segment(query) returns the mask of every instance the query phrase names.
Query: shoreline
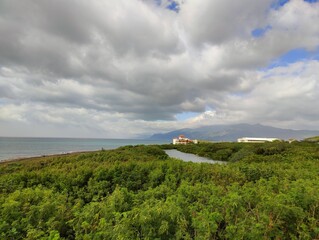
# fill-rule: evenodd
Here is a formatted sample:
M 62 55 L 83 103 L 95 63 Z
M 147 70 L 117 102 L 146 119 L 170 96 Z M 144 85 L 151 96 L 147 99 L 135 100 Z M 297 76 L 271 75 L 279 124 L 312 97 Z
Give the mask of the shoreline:
M 84 150 L 82 151 L 75 151 L 63 153 L 49 154 L 40 155 L 32 156 L 21 157 L 9 159 L 0 160 L 0 164 L 15 162 L 30 160 L 43 158 L 50 157 L 57 157 L 70 155 L 74 155 L 84 153 L 89 153 L 101 151 L 102 150 Z M 107 150 L 113 150 L 111 149 L 104 149 Z
M 129 139 L 82 139 L 54 138 L 10 138 L 0 137 L 0 164 L 10 162 L 14 162 L 49 156 L 62 156 L 67 154 L 87 152 L 98 151 L 103 149 L 106 150 L 116 149 L 116 148 L 129 145 L 151 145 L 164 144 L 167 142 L 160 141 L 140 139 L 135 140 Z

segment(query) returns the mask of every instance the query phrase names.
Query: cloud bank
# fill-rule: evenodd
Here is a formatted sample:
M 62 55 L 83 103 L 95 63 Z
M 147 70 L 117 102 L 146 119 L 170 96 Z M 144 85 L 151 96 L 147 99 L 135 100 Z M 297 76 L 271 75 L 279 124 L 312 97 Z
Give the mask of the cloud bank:
M 178 11 L 172 11 L 167 7 L 168 1 L 134 0 L 127 1 L 85 0 L 70 1 L 0 0 L 0 136 L 45 136 L 121 138 L 136 137 L 177 128 L 194 127 L 203 125 L 247 122 L 269 124 L 274 126 L 307 129 L 319 129 L 319 111 L 315 110 L 319 99 L 319 25 L 319 3 L 311 3 L 300 0 L 292 0 L 280 7 L 274 9 L 272 0 L 244 0 L 239 3 L 228 0 L 211 1 L 207 0 L 196 1 L 190 0 L 178 1 Z M 302 49 L 314 55 L 298 59 L 292 63 L 281 62 L 275 66 L 269 67 L 283 55 L 295 49 Z M 177 117 L 189 112 L 196 113 L 195 117 L 183 119 Z M 252 33 L 257 29 L 263 33 L 257 36 Z

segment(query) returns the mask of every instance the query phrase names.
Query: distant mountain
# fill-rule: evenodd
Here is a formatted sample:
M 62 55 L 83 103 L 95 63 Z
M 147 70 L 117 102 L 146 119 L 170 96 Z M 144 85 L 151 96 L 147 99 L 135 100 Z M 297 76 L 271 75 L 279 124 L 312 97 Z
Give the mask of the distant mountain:
M 191 139 L 209 140 L 216 141 L 237 141 L 238 138 L 245 137 L 270 137 L 279 138 L 285 140 L 292 138 L 299 140 L 310 137 L 319 135 L 319 131 L 315 130 L 297 130 L 276 128 L 274 127 L 257 124 L 252 125 L 250 124 L 237 124 L 233 125 L 220 125 L 206 126 L 193 129 L 187 128 L 173 131 L 166 133 L 160 133 L 152 135 L 149 139 L 156 140 L 169 140 L 182 134 Z

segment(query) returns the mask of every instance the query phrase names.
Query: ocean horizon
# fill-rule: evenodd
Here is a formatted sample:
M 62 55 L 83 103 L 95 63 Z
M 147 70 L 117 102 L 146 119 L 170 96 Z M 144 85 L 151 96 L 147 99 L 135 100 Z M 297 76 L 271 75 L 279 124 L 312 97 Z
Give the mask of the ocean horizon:
M 41 156 L 46 155 L 63 154 L 76 152 L 93 151 L 104 149 L 106 150 L 113 149 L 123 146 L 130 145 L 141 145 L 162 144 L 169 143 L 168 141 L 158 140 L 134 139 L 112 139 L 90 138 L 56 138 L 48 137 L 50 138 L 40 137 L 0 137 L 0 161 L 17 159 L 24 158 Z

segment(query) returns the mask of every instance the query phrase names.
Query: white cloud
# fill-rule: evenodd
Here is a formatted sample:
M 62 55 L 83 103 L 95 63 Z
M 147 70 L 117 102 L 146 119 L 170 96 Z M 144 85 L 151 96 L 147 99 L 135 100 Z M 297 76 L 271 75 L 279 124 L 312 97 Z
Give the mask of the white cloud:
M 228 98 L 226 107 L 228 114 L 235 113 L 241 115 L 240 121 L 245 122 L 271 124 L 276 122 L 276 125 L 299 128 L 316 128 L 319 118 L 319 114 L 315 107 L 319 99 L 319 84 L 317 78 L 319 63 L 318 61 L 307 61 L 289 65 L 285 67 L 280 67 L 257 73 L 260 80 L 255 85 L 253 90 L 247 94 L 239 96 L 232 96 Z
M 0 135 L 23 135 L 32 134 L 26 129 L 37 125 L 34 135 L 93 136 L 115 137 L 120 136 L 132 137 L 159 131 L 171 130 L 175 128 L 224 123 L 247 122 L 271 123 L 278 126 L 287 124 L 291 127 L 316 127 L 318 117 L 313 107 L 318 98 L 318 61 L 306 61 L 261 72 L 272 61 L 289 51 L 298 48 L 315 49 L 319 42 L 319 27 L 314 23 L 319 22 L 319 3 L 310 4 L 301 0 L 291 0 L 280 9 L 270 9 L 271 0 L 219 1 L 180 1 L 180 12 L 176 13 L 165 8 L 167 2 L 163 1 L 163 6 L 157 6 L 153 1 L 123 0 L 112 2 L 104 0 L 80 1 L 35 1 L 1 0 L 0 16 L 0 116 L 2 127 Z M 188 111 L 197 112 L 200 116 L 186 121 L 176 121 L 175 115 Z M 250 33 L 256 28 L 263 28 L 269 26 L 269 30 L 262 37 L 254 38 Z M 207 113 L 206 108 L 214 109 Z
M 0 120 L 5 121 L 13 121 L 24 122 L 25 120 L 25 116 L 24 116 L 27 111 L 27 110 L 24 105 L 19 105 L 9 104 L 5 104 L 7 105 L 0 106 L 0 112 L 1 112 L 0 116 Z
M 220 44 L 238 37 L 246 37 L 250 35 L 251 31 L 263 24 L 269 10 L 269 7 L 272 1 L 268 0 L 264 0 L 256 1 L 252 0 L 234 1 L 229 0 L 217 1 L 204 0 L 200 1 L 185 1 L 181 8 L 181 20 L 190 39 L 194 41 L 197 44 L 201 44 L 205 43 L 212 44 Z

